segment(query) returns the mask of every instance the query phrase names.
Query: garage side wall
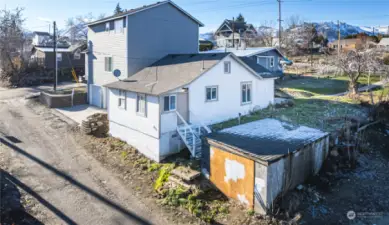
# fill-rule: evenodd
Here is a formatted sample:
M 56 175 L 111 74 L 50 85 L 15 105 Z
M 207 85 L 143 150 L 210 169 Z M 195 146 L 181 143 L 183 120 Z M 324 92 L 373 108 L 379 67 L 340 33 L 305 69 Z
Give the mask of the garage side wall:
M 267 205 L 269 210 L 272 206 L 273 202 L 281 193 L 285 194 L 289 190 L 294 188 L 298 185 L 304 183 L 309 176 L 317 174 L 319 172 L 324 161 L 328 155 L 329 147 L 329 137 L 327 136 L 315 142 L 314 142 L 295 152 L 269 165 L 268 169 L 267 196 Z
M 262 214 L 266 214 L 267 212 L 267 185 L 268 167 L 257 162 L 255 164 L 255 185 L 254 190 L 255 204 L 254 208 L 256 212 Z
M 255 207 L 254 206 L 254 161 L 231 153 L 217 148 L 211 145 L 210 152 L 210 179 L 217 187 L 220 190 L 227 196 L 231 198 L 235 199 L 251 208 Z

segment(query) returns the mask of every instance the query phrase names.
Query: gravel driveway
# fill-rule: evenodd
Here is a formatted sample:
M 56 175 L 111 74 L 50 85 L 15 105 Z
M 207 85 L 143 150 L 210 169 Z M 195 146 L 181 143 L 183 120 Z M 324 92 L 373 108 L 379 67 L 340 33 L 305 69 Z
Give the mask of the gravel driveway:
M 99 163 L 84 151 L 67 132 L 69 128 L 66 122 L 61 118 L 51 113 L 50 109 L 34 105 L 22 98 L 0 100 L 0 148 L 1 156 L 0 167 L 8 172 L 19 186 L 40 202 L 31 210 L 39 215 L 34 215 L 45 224 L 89 224 L 97 225 L 118 224 L 172 224 L 162 212 L 139 199 L 135 198 L 131 190 L 125 188 L 119 180 Z

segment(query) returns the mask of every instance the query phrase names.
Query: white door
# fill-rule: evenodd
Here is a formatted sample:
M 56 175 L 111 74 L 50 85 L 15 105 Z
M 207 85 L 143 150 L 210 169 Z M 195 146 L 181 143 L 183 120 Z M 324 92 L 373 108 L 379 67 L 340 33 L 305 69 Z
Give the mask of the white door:
M 91 91 L 90 104 L 96 106 L 100 108 L 102 108 L 102 88 L 100 86 L 92 84 L 90 88 Z

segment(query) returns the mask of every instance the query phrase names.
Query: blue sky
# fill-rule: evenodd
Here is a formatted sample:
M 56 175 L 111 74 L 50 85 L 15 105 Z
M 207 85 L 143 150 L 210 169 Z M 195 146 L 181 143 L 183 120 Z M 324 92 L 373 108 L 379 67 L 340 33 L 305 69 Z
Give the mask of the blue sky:
M 313 21 L 317 22 L 326 21 L 335 21 L 339 20 L 350 24 L 364 26 L 370 26 L 389 25 L 389 0 L 284 0 L 282 4 L 282 13 L 284 19 L 292 15 L 298 15 L 306 21 Z M 159 0 L 62 0 L 0 0 L 0 7 L 5 7 L 9 8 L 21 7 L 25 8 L 24 15 L 26 18 L 25 27 L 30 30 L 48 31 L 48 23 L 37 18 L 45 18 L 57 21 L 60 29 L 64 28 L 65 21 L 67 18 L 90 13 L 97 16 L 103 13 L 108 16 L 112 13 L 118 1 L 122 8 L 130 9 L 155 2 Z M 265 21 L 270 21 L 275 25 L 278 18 L 278 5 L 277 0 L 174 0 L 174 2 L 204 23 L 205 27 L 200 30 L 201 33 L 217 29 L 224 19 L 235 17 L 241 12 L 248 22 L 258 26 Z

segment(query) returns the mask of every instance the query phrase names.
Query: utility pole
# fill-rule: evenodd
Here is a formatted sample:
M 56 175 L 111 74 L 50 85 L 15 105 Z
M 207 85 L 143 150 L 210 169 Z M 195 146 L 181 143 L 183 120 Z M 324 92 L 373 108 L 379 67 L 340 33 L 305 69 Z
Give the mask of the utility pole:
M 53 88 L 55 92 L 56 91 L 57 85 L 57 58 L 56 47 L 57 43 L 55 42 L 57 42 L 56 35 L 56 23 L 54 20 L 53 25 L 53 44 L 54 60 L 54 65 L 55 69 L 54 78 L 54 84 Z
M 232 46 L 234 49 L 235 45 L 234 35 L 235 33 L 235 23 L 234 16 L 232 22 L 233 22 L 232 25 L 232 32 L 233 32 L 232 36 L 233 34 L 232 38 L 233 44 Z
M 278 33 L 279 42 L 280 48 L 281 46 L 282 30 L 282 23 L 283 19 L 282 21 L 281 8 L 281 0 L 277 0 L 279 4 L 279 17 L 278 22 L 279 20 L 279 35 Z
M 337 45 L 338 51 L 338 59 L 340 56 L 340 41 L 341 37 L 340 26 L 340 22 L 338 19 L 338 47 Z

